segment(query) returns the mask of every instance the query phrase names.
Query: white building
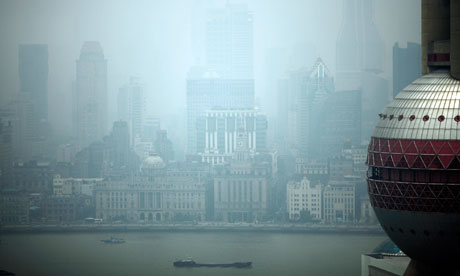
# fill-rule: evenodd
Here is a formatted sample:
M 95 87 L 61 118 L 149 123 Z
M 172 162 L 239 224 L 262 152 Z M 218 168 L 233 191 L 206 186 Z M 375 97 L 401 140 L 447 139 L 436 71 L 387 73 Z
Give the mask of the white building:
M 355 218 L 355 185 L 351 184 L 335 184 L 326 186 L 323 193 L 324 207 L 324 220 L 327 222 L 352 222 Z
M 94 188 L 97 184 L 103 182 L 103 178 L 61 178 L 59 174 L 53 177 L 53 195 L 57 196 L 80 195 L 87 195 L 92 197 Z
M 310 215 L 313 220 L 321 220 L 322 216 L 322 190 L 321 185 L 317 185 L 313 186 L 309 180 L 305 177 L 299 181 L 290 181 L 287 186 L 287 209 L 290 220 L 299 220 L 301 217 L 301 211 L 308 211 Z

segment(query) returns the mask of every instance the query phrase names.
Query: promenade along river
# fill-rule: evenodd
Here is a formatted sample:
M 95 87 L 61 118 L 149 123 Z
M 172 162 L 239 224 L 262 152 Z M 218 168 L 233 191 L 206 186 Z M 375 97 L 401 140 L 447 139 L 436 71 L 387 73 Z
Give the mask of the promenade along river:
M 117 233 L 113 236 L 124 238 L 127 242 L 123 244 L 104 244 L 100 240 L 109 238 L 111 233 L 13 234 L 5 234 L 1 236 L 0 253 L 0 268 L 21 275 L 295 275 L 322 276 L 326 275 L 355 276 L 360 275 L 360 262 L 361 254 L 370 252 L 381 242 L 387 238 L 383 235 L 325 234 L 299 233 L 218 232 L 176 232 L 172 233 L 162 232 L 131 232 L 129 233 Z M 191 257 L 197 262 L 220 263 L 243 261 L 253 261 L 252 269 L 222 268 L 175 268 L 172 264 L 175 259 Z

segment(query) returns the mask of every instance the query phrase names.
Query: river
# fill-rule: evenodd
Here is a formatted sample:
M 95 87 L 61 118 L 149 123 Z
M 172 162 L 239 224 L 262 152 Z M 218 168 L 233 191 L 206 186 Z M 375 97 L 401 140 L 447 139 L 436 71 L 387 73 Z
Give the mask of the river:
M 261 275 L 344 276 L 360 276 L 360 255 L 369 252 L 387 237 L 381 235 L 374 235 L 285 233 L 230 232 L 226 233 L 218 232 L 176 232 L 172 233 L 162 232 L 131 232 L 114 235 L 126 239 L 125 244 L 104 244 L 99 240 L 110 238 L 110 233 L 16 234 L 4 234 L 0 246 L 0 268 L 21 275 L 172 275 Z M 222 268 L 176 268 L 171 265 L 176 258 L 192 257 L 196 262 L 224 263 L 240 261 L 252 261 L 253 265 L 251 269 Z

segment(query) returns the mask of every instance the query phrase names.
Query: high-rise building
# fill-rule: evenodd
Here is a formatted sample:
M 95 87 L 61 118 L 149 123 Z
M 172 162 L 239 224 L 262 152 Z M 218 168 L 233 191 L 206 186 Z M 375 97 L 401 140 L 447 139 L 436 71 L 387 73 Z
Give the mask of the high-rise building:
M 343 0 L 343 21 L 336 44 L 336 72 L 335 85 L 336 91 L 342 91 L 361 90 L 361 107 L 363 108 L 361 112 L 361 139 L 365 141 L 369 141 L 373 126 L 376 122 L 375 115 L 381 112 L 388 100 L 389 96 L 389 89 L 388 80 L 382 75 L 385 67 L 385 47 L 373 18 L 374 14 L 373 0 Z
M 321 120 L 323 128 L 319 135 L 320 135 L 320 141 L 318 144 L 319 156 L 327 158 L 341 155 L 344 142 L 346 141 L 350 141 L 352 145 L 360 145 L 361 137 L 361 91 L 356 90 L 354 91 L 340 91 L 330 94 L 329 98 L 327 99 L 324 111 L 324 115 Z
M 123 85 L 119 90 L 118 99 L 118 119 L 122 120 L 127 122 L 130 132 L 131 141 L 131 145 L 135 145 L 134 144 L 135 139 L 142 136 L 143 119 L 144 109 L 145 104 L 144 101 L 143 91 L 142 87 L 139 83 L 139 79 L 131 77 L 127 84 Z
M 76 63 L 76 85 L 74 102 L 75 108 L 74 112 L 75 120 L 74 130 L 80 149 L 95 141 L 99 140 L 106 134 L 107 128 L 107 61 L 104 57 L 103 51 L 99 43 L 95 41 L 84 42 L 80 53 L 80 57 Z
M 197 130 L 197 139 L 198 137 L 197 150 L 202 157 L 202 161 L 213 164 L 229 162 L 237 146 L 237 133 L 241 127 L 246 132 L 248 147 L 252 154 L 259 152 L 265 152 L 267 149 L 266 141 L 267 137 L 267 121 L 266 116 L 261 114 L 256 109 L 212 109 L 207 111 L 204 117 L 198 119 Z
M 328 99 L 334 90 L 334 85 L 332 76 L 327 67 L 319 57 L 311 69 L 303 68 L 299 70 L 289 72 L 288 79 L 280 81 L 279 93 L 278 112 L 280 117 L 278 127 L 278 145 L 288 144 L 290 149 L 295 149 L 295 153 L 307 157 L 311 157 L 317 154 L 318 146 L 321 137 L 320 133 L 324 130 L 323 122 L 325 105 Z
M 376 73 L 384 72 L 384 57 L 385 51 L 383 41 L 379 34 L 378 29 L 374 22 L 373 17 L 374 13 L 373 6 L 373 0 L 343 0 L 343 21 L 336 44 L 336 68 L 337 72 L 336 83 L 337 90 L 352 90 L 360 88 L 360 75 L 361 71 L 368 71 Z
M 34 105 L 34 111 L 37 121 L 43 120 L 48 121 L 48 46 L 43 44 L 21 44 L 19 47 L 18 63 L 20 86 L 20 92 L 28 94 L 30 100 Z
M 206 25 L 206 49 L 207 67 L 212 71 L 216 72 L 221 78 L 230 79 L 253 79 L 253 28 L 252 13 L 248 10 L 246 5 L 227 4 L 225 8 L 208 10 Z
M 206 111 L 216 107 L 227 109 L 254 108 L 254 81 L 251 79 L 230 79 L 208 78 L 197 78 L 195 79 L 188 79 L 187 84 L 187 152 L 192 154 L 197 153 L 199 140 L 197 132 L 198 126 L 198 119 L 204 116 Z
M 393 47 L 393 98 L 408 85 L 413 81 L 421 76 L 421 45 L 417 43 L 408 42 L 406 48 L 399 47 L 399 43 L 396 42 Z
M 12 180 L 13 157 L 12 134 L 12 127 L 11 122 L 7 121 L 3 121 L 0 116 L 0 190 L 5 182 L 5 184 Z

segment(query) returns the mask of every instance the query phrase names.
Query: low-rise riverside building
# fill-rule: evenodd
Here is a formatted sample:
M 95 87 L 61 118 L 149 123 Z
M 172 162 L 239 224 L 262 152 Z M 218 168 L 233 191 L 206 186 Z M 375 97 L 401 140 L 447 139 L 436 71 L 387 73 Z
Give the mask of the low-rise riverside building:
M 267 213 L 268 207 L 269 190 L 271 175 L 271 164 L 267 163 L 255 163 L 249 152 L 247 135 L 245 131 L 240 129 L 236 141 L 236 147 L 230 164 L 215 165 L 214 170 L 214 219 L 218 221 L 233 222 L 250 222 L 262 220 Z
M 103 182 L 103 178 L 63 178 L 59 175 L 55 175 L 53 179 L 53 195 L 57 196 L 76 195 L 80 195 L 82 194 L 93 197 L 93 190 L 95 185 Z
M 287 185 L 287 209 L 288 215 L 290 220 L 302 220 L 302 212 L 306 212 L 310 215 L 308 219 L 317 220 L 322 220 L 322 188 L 320 184 L 314 185 L 304 176 L 300 181 L 290 181 Z
M 324 219 L 327 222 L 339 223 L 348 222 L 353 222 L 355 219 L 355 185 L 348 183 L 336 183 L 325 186 L 323 193 L 323 197 Z
M 17 190 L 11 189 L 5 189 L 0 192 L 0 224 L 23 224 L 29 222 L 29 196 Z
M 98 183 L 95 188 L 96 212 L 96 217 L 102 219 L 110 221 L 119 220 L 131 222 L 190 221 L 201 221 L 205 219 L 206 207 L 205 199 L 206 189 L 205 185 L 208 180 L 209 173 L 205 171 L 183 168 L 175 168 L 167 169 L 162 159 L 158 156 L 149 156 L 142 164 L 141 173 L 128 179 L 120 180 L 113 180 L 107 179 L 102 183 Z

